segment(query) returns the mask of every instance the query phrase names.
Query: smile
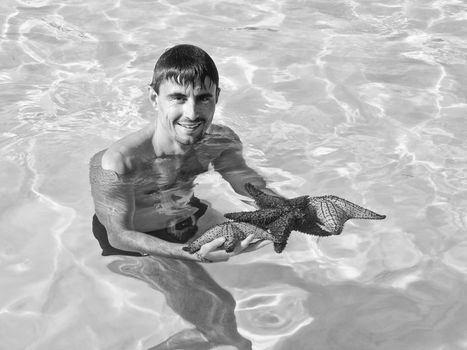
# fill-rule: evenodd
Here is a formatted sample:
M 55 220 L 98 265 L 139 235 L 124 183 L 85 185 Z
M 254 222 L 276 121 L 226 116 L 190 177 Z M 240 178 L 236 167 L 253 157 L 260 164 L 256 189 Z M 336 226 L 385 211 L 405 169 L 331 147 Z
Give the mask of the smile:
M 203 123 L 201 122 L 197 122 L 195 123 L 177 123 L 177 125 L 178 125 L 189 130 L 193 130 L 200 126 Z

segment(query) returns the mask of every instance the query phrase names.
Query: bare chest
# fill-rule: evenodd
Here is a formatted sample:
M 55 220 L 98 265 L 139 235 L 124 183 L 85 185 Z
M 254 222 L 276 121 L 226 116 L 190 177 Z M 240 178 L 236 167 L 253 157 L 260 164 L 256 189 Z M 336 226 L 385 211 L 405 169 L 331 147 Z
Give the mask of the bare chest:
M 174 157 L 168 158 L 158 158 L 142 166 L 132 180 L 134 185 L 135 203 L 137 208 L 153 207 L 166 208 L 173 206 L 180 206 L 187 203 L 193 194 L 194 181 L 197 175 L 207 171 L 209 165 L 209 161 L 204 162 L 195 157 L 188 158 Z

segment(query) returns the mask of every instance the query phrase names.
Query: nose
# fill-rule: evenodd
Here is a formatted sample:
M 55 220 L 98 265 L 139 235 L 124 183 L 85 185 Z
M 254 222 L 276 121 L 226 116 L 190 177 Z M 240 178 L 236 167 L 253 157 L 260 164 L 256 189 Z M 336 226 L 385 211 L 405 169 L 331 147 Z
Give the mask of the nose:
M 183 109 L 183 116 L 188 119 L 192 120 L 196 120 L 197 119 L 195 102 L 194 101 L 192 98 L 188 98 L 184 104 Z

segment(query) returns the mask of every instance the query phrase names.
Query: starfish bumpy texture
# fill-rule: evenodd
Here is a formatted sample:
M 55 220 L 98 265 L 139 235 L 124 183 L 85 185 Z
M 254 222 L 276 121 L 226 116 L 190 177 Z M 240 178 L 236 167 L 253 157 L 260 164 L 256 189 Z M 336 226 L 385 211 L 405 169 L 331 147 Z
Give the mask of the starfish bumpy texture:
M 243 222 L 224 222 L 226 223 L 219 224 L 209 229 L 201 236 L 182 249 L 191 253 L 192 254 L 199 250 L 201 246 L 212 241 L 213 240 L 220 237 L 225 237 L 226 239 L 223 246 L 226 252 L 232 252 L 238 243 L 246 238 L 251 234 L 254 234 L 254 239 L 269 240 L 276 241 L 276 239 L 273 235 L 257 226 Z
M 296 229 L 296 227 L 304 224 L 304 220 L 306 216 L 304 210 L 307 206 L 308 200 L 308 196 L 303 196 L 291 199 L 287 199 L 280 197 L 268 195 L 259 190 L 251 184 L 247 183 L 245 186 L 246 191 L 251 195 L 260 209 L 256 211 L 248 212 L 227 213 L 223 216 L 238 222 L 246 222 L 254 225 L 269 231 L 276 239 L 274 246 L 275 251 L 279 253 L 282 252 L 286 245 L 291 232 Z
M 385 218 L 385 215 L 381 215 L 339 197 L 331 195 L 325 195 L 327 196 L 309 197 L 309 203 L 306 212 L 306 218 L 304 224 L 298 227 L 297 230 L 306 233 L 319 236 L 323 236 L 338 235 L 342 232 L 345 222 L 350 219 L 364 219 L 381 220 Z
M 225 213 L 225 217 L 240 222 L 246 222 L 267 230 L 277 238 L 274 244 L 275 251 L 279 253 L 282 252 L 286 245 L 291 232 L 295 230 L 312 235 L 323 236 L 337 235 L 341 233 L 345 222 L 350 219 L 372 219 L 381 220 L 386 216 L 378 214 L 339 197 L 330 195 L 317 197 L 303 196 L 289 199 L 268 195 L 258 189 L 250 184 L 246 184 L 245 189 L 253 198 L 260 209 L 252 212 Z
M 299 231 L 310 235 L 323 236 L 339 235 L 342 231 L 346 221 L 350 219 L 367 219 L 380 220 L 386 217 L 364 208 L 346 200 L 332 195 L 314 197 L 302 196 L 290 199 L 269 195 L 263 192 L 251 184 L 247 183 L 245 189 L 255 201 L 259 209 L 255 211 L 228 213 L 223 216 L 234 221 L 219 224 L 213 227 L 183 249 L 192 253 L 198 251 L 202 245 L 207 243 L 218 237 L 225 237 L 224 249 L 228 252 L 233 251 L 237 243 L 253 233 L 256 239 L 266 239 L 274 242 L 274 248 L 277 253 L 281 253 L 284 249 L 292 231 Z

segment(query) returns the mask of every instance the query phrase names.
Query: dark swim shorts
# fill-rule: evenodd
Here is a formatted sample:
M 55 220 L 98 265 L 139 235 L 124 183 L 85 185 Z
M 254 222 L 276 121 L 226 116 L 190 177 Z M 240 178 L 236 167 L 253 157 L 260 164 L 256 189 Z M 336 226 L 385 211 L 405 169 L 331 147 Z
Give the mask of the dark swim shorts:
M 179 243 L 185 243 L 196 233 L 198 228 L 196 224 L 198 220 L 207 211 L 207 205 L 203 203 L 196 197 L 192 197 L 189 203 L 191 206 L 198 209 L 192 216 L 174 225 L 174 227 L 145 232 L 147 234 L 170 242 Z M 92 230 L 95 237 L 98 241 L 101 248 L 102 248 L 102 256 L 116 255 L 139 256 L 143 256 L 141 253 L 123 250 L 112 247 L 109 242 L 107 232 L 105 227 L 98 219 L 96 215 L 94 215 L 92 221 Z

